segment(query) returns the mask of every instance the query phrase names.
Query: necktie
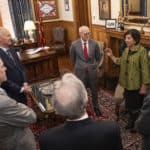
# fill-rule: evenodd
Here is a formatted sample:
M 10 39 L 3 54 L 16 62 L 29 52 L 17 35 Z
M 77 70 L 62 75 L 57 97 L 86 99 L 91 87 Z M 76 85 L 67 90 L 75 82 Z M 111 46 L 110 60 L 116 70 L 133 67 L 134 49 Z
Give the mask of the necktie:
M 16 65 L 15 61 L 9 49 L 6 51 L 9 58 L 14 64 L 15 65 Z
M 86 42 L 84 42 L 84 55 L 87 60 L 88 58 L 88 52 L 86 44 Z

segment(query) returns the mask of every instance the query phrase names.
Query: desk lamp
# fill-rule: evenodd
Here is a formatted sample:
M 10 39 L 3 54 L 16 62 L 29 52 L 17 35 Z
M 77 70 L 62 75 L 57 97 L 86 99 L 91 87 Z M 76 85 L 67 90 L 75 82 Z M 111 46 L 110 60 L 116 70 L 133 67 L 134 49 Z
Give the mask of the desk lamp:
M 24 31 L 27 31 L 29 36 L 29 40 L 32 42 L 34 42 L 34 38 L 33 34 L 35 29 L 36 29 L 34 22 L 31 20 L 26 20 L 24 24 Z

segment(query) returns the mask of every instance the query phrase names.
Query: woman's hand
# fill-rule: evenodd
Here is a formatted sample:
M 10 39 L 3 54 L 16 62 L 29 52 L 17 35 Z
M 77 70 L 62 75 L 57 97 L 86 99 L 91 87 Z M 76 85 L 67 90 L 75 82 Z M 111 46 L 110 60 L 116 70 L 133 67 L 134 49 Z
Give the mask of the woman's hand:
M 147 93 L 147 86 L 144 84 L 142 84 L 142 85 L 139 92 L 141 95 L 146 95 Z
M 109 48 L 105 48 L 104 52 L 108 55 L 106 56 L 112 57 L 113 55 L 112 50 Z

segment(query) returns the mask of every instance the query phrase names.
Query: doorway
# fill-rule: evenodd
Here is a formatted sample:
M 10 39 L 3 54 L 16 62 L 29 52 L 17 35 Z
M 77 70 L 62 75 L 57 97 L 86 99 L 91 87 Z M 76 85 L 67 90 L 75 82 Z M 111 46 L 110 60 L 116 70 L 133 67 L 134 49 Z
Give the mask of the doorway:
M 77 32 L 78 30 L 78 28 L 83 25 L 86 25 L 90 27 L 91 23 L 91 15 L 90 4 L 90 0 L 74 0 L 74 19 L 76 26 Z

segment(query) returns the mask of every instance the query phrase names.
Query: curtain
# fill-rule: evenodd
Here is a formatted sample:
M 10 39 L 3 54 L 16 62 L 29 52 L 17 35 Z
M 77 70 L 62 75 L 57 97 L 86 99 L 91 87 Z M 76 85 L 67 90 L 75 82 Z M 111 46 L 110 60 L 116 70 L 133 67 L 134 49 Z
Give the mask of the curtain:
M 26 37 L 26 35 L 24 31 L 24 24 L 25 20 L 32 20 L 33 18 L 31 4 L 30 0 L 8 0 L 9 7 L 12 20 L 12 22 L 16 38 L 18 39 L 22 39 Z
M 147 0 L 140 0 L 141 12 L 141 16 L 148 16 L 147 11 L 148 7 L 147 4 Z

